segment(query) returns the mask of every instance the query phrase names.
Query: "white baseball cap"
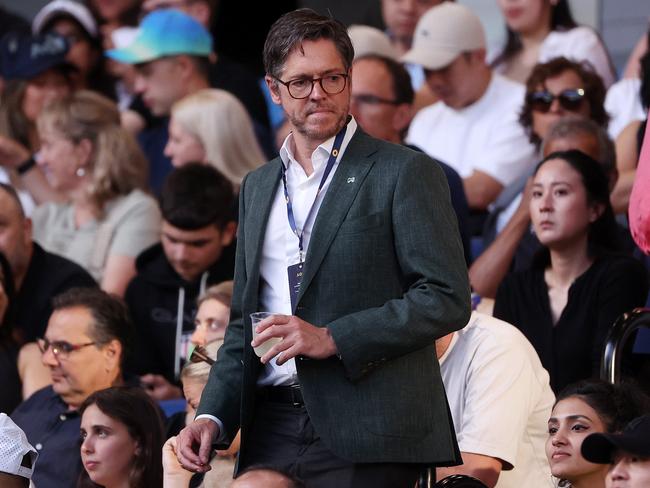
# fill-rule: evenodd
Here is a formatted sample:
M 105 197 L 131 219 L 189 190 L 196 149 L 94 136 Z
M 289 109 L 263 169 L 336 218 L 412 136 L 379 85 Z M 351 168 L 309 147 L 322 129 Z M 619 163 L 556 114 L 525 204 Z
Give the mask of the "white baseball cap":
M 421 65 L 426 69 L 434 70 L 441 69 L 447 66 L 463 53 L 485 48 L 486 44 L 485 32 L 480 20 L 476 14 L 466 6 L 453 2 L 445 2 L 428 10 L 420 19 L 416 27 L 412 47 L 402 58 L 402 61 Z
M 37 452 L 29 443 L 24 432 L 13 422 L 11 418 L 4 413 L 0 413 L 0 472 L 2 472 L 31 479 L 38 454 Z
M 377 55 L 397 60 L 398 56 L 397 50 L 392 44 L 387 34 L 376 28 L 364 25 L 351 25 L 348 29 L 348 34 L 351 40 L 354 50 L 354 57 L 355 59 L 368 55 Z
M 99 33 L 97 24 L 89 9 L 84 5 L 76 1 L 70 0 L 54 0 L 47 4 L 37 13 L 32 22 L 32 32 L 35 34 L 40 34 L 45 26 L 53 19 L 63 15 L 71 17 L 78 22 L 91 37 L 97 38 Z

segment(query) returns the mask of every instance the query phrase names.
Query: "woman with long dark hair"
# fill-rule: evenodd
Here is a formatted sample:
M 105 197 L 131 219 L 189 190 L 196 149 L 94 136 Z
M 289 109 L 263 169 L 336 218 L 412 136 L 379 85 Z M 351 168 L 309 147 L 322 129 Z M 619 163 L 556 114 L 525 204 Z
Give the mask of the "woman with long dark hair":
M 111 488 L 162 488 L 162 461 L 163 427 L 161 416 L 156 405 L 140 387 L 113 387 L 95 392 L 84 401 L 79 410 L 81 417 L 81 457 L 85 469 L 79 478 L 78 488 L 96 487 Z
M 506 21 L 506 43 L 492 63 L 493 67 L 506 76 L 521 82 L 525 81 L 535 65 L 559 56 L 563 56 L 579 62 L 588 61 L 603 80 L 606 86 L 610 86 L 615 80 L 615 71 L 605 47 L 597 33 L 590 28 L 578 25 L 574 20 L 567 0 L 496 0 Z
M 496 295 L 494 315 L 517 326 L 533 344 L 550 375 L 552 388 L 557 392 L 570 383 L 597 375 L 604 341 L 614 320 L 624 312 L 644 304 L 648 290 L 647 271 L 637 260 L 618 253 L 619 247 L 617 229 L 609 197 L 608 181 L 599 163 L 580 151 L 553 152 L 538 165 L 534 177 L 530 213 L 535 233 L 543 247 L 529 270 L 509 275 L 502 283 Z

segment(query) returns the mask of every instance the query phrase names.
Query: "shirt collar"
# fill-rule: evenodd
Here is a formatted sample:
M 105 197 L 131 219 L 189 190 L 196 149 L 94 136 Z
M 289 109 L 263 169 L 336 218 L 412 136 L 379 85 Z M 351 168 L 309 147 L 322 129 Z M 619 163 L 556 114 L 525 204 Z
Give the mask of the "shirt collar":
M 316 170 L 320 164 L 326 161 L 332 149 L 336 134 L 318 146 L 311 155 L 312 162 L 314 163 L 314 169 Z M 285 167 L 288 168 L 292 162 L 296 162 L 293 149 L 294 147 L 293 134 L 291 131 L 285 139 L 279 152 L 281 160 Z M 354 117 L 350 116 L 350 119 L 347 125 L 347 129 L 339 153 L 339 160 L 341 159 L 349 143 L 356 131 L 358 126 Z

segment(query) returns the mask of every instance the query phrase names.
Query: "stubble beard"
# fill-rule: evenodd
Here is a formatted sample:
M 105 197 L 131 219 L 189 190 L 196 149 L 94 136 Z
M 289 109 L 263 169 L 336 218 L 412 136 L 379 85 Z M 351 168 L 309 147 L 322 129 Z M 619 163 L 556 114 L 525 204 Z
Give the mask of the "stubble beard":
M 308 124 L 306 120 L 310 112 L 309 110 L 306 111 L 306 115 L 301 119 L 298 118 L 289 114 L 286 114 L 293 128 L 301 135 L 305 138 L 310 140 L 317 141 L 321 143 L 335 136 L 346 124 L 349 114 L 349 102 L 340 114 L 335 124 L 330 127 L 315 127 Z

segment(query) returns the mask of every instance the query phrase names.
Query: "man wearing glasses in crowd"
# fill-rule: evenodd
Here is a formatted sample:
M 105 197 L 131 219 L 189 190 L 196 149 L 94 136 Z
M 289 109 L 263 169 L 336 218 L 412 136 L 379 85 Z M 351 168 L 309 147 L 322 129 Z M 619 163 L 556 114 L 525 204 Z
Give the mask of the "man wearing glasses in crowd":
M 79 447 L 80 417 L 76 409 L 91 393 L 122 383 L 122 362 L 133 326 L 123 303 L 98 289 L 88 288 L 74 288 L 54 298 L 53 309 L 44 337 L 38 340 L 43 362 L 50 370 L 52 384 L 36 392 L 19 406 L 11 415 L 15 423 L 24 430 L 29 441 L 39 453 L 39 461 L 32 478 L 38 488 L 55 488 L 76 486 L 77 479 L 82 468 Z
M 230 442 L 241 425 L 242 440 L 237 470 L 262 463 L 301 477 L 310 487 L 412 487 L 423 465 L 450 465 L 460 460 L 435 353 L 434 340 L 466 324 L 469 316 L 469 289 L 461 244 L 445 176 L 427 155 L 366 136 L 350 115 L 350 82 L 353 48 L 343 24 L 304 8 L 283 16 L 271 28 L 264 49 L 266 80 L 275 103 L 281 104 L 292 129 L 277 158 L 247 176 L 241 187 L 238 237 L 231 322 L 202 396 L 197 418 L 178 435 L 178 461 L 189 471 L 206 472 L 212 443 Z M 257 327 L 254 341 L 249 314 L 260 311 L 273 313 Z M 253 350 L 271 338 L 277 342 L 258 359 Z

